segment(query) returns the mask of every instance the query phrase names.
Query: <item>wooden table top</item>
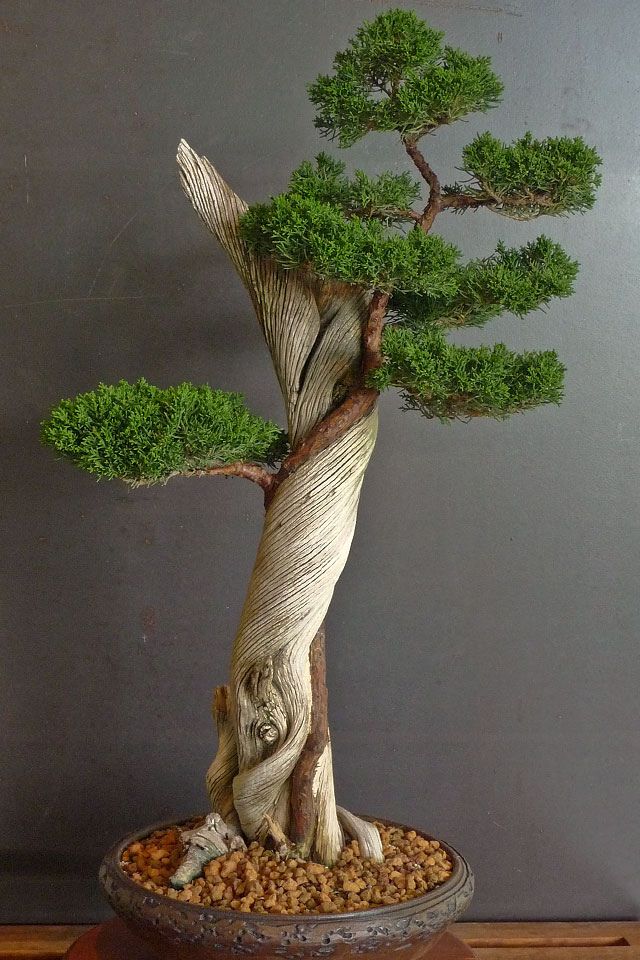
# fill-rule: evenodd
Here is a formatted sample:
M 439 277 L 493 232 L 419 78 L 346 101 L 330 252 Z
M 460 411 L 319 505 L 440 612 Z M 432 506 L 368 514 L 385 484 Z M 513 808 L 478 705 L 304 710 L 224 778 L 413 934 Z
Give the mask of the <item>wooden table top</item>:
M 541 922 L 509 923 L 458 923 L 451 929 L 455 936 L 468 945 L 479 960 L 640 960 L 640 922 Z M 91 930 L 91 926 L 77 925 L 40 926 L 36 925 L 0 926 L 0 960 L 60 960 L 74 941 Z

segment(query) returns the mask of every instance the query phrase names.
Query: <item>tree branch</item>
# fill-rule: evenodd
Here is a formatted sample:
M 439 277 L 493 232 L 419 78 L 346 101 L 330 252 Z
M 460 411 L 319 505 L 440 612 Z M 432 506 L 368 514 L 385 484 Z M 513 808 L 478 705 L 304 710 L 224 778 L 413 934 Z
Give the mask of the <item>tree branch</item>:
M 354 216 L 375 220 L 379 220 L 383 222 L 390 220 L 409 220 L 417 222 L 421 220 L 422 215 L 411 208 L 399 208 L 385 212 L 362 208 L 352 208 L 349 213 Z
M 275 482 L 275 475 L 259 464 L 239 461 L 233 463 L 188 471 L 176 474 L 180 476 L 210 476 L 214 475 L 227 476 L 235 476 L 245 478 L 259 485 L 267 494 Z
M 493 194 L 484 195 L 480 194 L 453 193 L 442 196 L 439 205 L 440 210 L 447 209 L 478 209 L 482 207 L 491 208 L 500 214 L 500 208 L 506 208 L 513 207 L 516 211 L 518 207 L 548 207 L 553 206 L 553 201 L 546 193 L 531 193 L 527 196 L 503 197 Z M 525 216 L 521 219 L 530 219 Z
M 474 196 L 470 194 L 449 194 L 442 197 L 440 205 L 441 209 L 475 209 L 495 203 L 495 199 L 488 197 Z
M 454 194 L 443 194 L 437 175 L 418 148 L 415 140 L 405 139 L 404 143 L 406 151 L 430 189 L 428 201 L 422 214 L 416 218 L 416 223 L 425 233 L 430 230 L 438 214 L 446 209 L 461 210 L 470 209 L 527 206 L 550 206 L 553 202 L 544 194 L 532 194 L 528 198 L 506 199 L 494 195 Z
M 429 231 L 442 207 L 442 199 L 440 182 L 437 176 L 419 149 L 415 140 L 409 139 L 403 139 L 406 151 L 421 175 L 428 185 L 430 190 L 428 201 L 421 216 L 417 219 L 417 224 L 425 233 Z
M 335 440 L 344 435 L 351 426 L 371 411 L 379 394 L 376 389 L 362 386 L 352 390 L 341 404 L 327 415 L 301 442 L 296 448 L 283 462 L 278 472 L 274 477 L 274 485 L 265 493 L 265 503 L 267 507 L 278 485 L 306 461 L 332 444 Z

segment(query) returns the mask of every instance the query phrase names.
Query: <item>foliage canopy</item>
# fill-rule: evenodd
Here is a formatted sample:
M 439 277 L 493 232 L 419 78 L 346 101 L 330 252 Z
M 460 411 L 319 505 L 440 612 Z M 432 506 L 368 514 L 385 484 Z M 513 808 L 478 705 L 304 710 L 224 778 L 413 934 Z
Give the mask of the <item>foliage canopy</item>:
M 384 332 L 384 365 L 371 373 L 368 381 L 379 390 L 391 386 L 400 388 L 407 407 L 418 410 L 428 418 L 436 417 L 442 420 L 489 416 L 499 418 L 544 403 L 559 403 L 561 399 L 564 369 L 554 351 L 518 353 L 511 352 L 501 342 L 492 346 L 466 347 L 451 343 L 437 330 L 417 332 L 401 326 L 389 325 Z
M 441 335 L 448 327 L 481 326 L 505 311 L 521 316 L 571 294 L 579 266 L 558 244 L 543 235 L 520 248 L 508 248 L 501 242 L 492 256 L 462 264 L 460 252 L 451 244 L 423 230 L 419 212 L 413 209 L 420 189 L 408 175 L 386 173 L 372 179 L 360 170 L 349 180 L 343 164 L 324 153 L 295 169 L 286 192 L 250 209 L 241 220 L 242 237 L 254 252 L 272 257 L 285 269 L 303 268 L 324 280 L 336 280 L 391 294 L 390 311 L 395 323 L 387 327 L 382 343 L 383 365 L 369 380 L 380 389 L 393 385 L 404 389 L 407 405 L 433 417 L 501 415 L 560 399 L 563 368 L 553 352 L 513 354 L 503 346 L 473 349 L 448 344 Z M 331 75 L 321 75 L 308 89 L 317 111 L 316 125 L 343 148 L 371 131 L 396 131 L 415 163 L 416 142 L 424 135 L 473 111 L 485 111 L 497 104 L 504 89 L 486 57 L 474 57 L 443 44 L 443 34 L 431 28 L 414 13 L 395 8 L 363 24 L 346 48 L 335 56 Z M 517 220 L 589 210 L 600 182 L 598 153 L 579 137 L 536 140 L 530 132 L 508 145 L 488 133 L 481 133 L 463 150 L 462 167 L 470 180 L 443 187 L 439 209 L 463 210 L 482 207 Z M 425 160 L 420 172 L 433 196 L 435 176 Z
M 530 132 L 508 145 L 486 132 L 477 136 L 463 151 L 463 168 L 472 178 L 472 185 L 455 184 L 445 189 L 445 193 L 471 198 L 495 209 L 503 215 L 517 219 L 531 219 L 540 215 L 561 215 L 586 211 L 595 203 L 595 191 L 602 181 L 598 170 L 601 160 L 595 149 L 587 145 L 581 137 L 571 138 L 564 137 L 535 140 Z
M 472 112 L 485 111 L 499 102 L 504 85 L 491 70 L 489 57 L 474 57 L 460 50 L 442 44 L 443 34 L 431 28 L 413 12 L 393 9 L 362 25 L 346 49 L 335 56 L 333 74 L 320 76 L 309 87 L 309 97 L 318 110 L 314 124 L 326 135 L 337 139 L 341 147 L 350 146 L 370 131 L 397 131 L 402 137 L 416 139 L 439 126 L 450 123 Z
M 278 426 L 249 412 L 241 395 L 186 383 L 165 389 L 157 388 L 141 378 L 133 384 L 123 380 L 115 385 L 101 384 L 94 390 L 60 402 L 42 425 L 42 440 L 78 466 L 102 478 L 118 478 L 133 484 L 164 482 L 172 475 L 242 460 L 270 462 L 284 452 L 284 436 Z
M 560 245 L 542 235 L 518 250 L 499 243 L 495 253 L 487 259 L 471 261 L 458 269 L 456 277 L 457 291 L 451 296 L 435 296 L 429 291 L 425 294 L 395 292 L 392 302 L 392 309 L 401 320 L 416 329 L 432 326 L 444 327 L 481 326 L 505 311 L 521 316 L 548 304 L 553 297 L 567 297 L 573 293 L 573 283 L 578 271 L 578 263 L 570 258 Z
M 315 164 L 305 160 L 291 175 L 288 194 L 319 203 L 327 203 L 340 209 L 346 217 L 358 217 L 379 220 L 388 224 L 406 220 L 411 206 L 421 197 L 421 186 L 408 173 L 398 174 L 386 172 L 376 177 L 370 177 L 363 171 L 357 170 L 352 181 L 345 174 L 345 163 L 323 152 L 315 158 Z
M 428 205 L 420 212 L 421 186 L 409 173 L 345 174 L 345 164 L 324 152 L 294 169 L 286 192 L 250 207 L 240 220 L 240 236 L 253 253 L 272 258 L 283 268 L 389 295 L 390 318 L 382 339 L 382 364 L 369 375 L 369 383 L 380 390 L 392 386 L 401 390 L 407 407 L 444 420 L 488 415 L 500 417 L 541 403 L 560 402 L 564 368 L 553 351 L 517 354 L 500 345 L 474 348 L 455 345 L 444 339 L 449 328 L 481 326 L 505 311 L 521 316 L 571 294 L 579 265 L 555 242 L 543 235 L 516 249 L 499 243 L 492 256 L 463 263 L 459 249 L 430 231 L 424 217 L 435 198 L 437 211 L 482 208 L 519 220 L 590 210 L 600 181 L 600 156 L 581 137 L 536 139 L 529 132 L 509 145 L 485 131 L 463 149 L 462 168 L 469 180 L 443 187 L 416 146 L 421 137 L 470 113 L 487 111 L 498 103 L 504 89 L 487 56 L 476 57 L 443 44 L 443 35 L 408 10 L 390 9 L 362 25 L 345 49 L 335 55 L 332 73 L 318 77 L 308 88 L 317 111 L 315 124 L 323 133 L 346 148 L 371 131 L 395 131 L 429 187 Z M 81 467 L 101 477 L 119 477 L 135 484 L 163 481 L 172 475 L 238 461 L 273 462 L 285 453 L 284 433 L 275 425 L 249 413 L 240 395 L 185 383 L 162 391 L 143 380 L 106 385 L 57 405 L 42 428 L 42 440 Z
M 305 266 L 321 278 L 389 291 L 396 289 L 446 295 L 455 293 L 455 270 L 459 257 L 459 251 L 440 237 L 413 230 L 406 234 L 388 232 L 384 221 L 403 219 L 408 214 L 397 206 L 406 203 L 416 190 L 410 178 L 388 174 L 371 179 L 359 170 L 352 182 L 344 176 L 344 166 L 322 154 L 316 160 L 315 167 L 306 161 L 292 174 L 289 190 L 266 203 L 253 205 L 241 218 L 241 235 L 256 253 L 273 256 L 286 270 Z

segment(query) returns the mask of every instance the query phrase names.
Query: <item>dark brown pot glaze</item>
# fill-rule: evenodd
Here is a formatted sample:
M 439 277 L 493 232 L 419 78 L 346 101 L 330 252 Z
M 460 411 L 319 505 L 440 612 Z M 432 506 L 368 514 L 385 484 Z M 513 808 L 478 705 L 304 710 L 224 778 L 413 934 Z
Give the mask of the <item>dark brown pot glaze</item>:
M 280 956 L 289 958 L 336 957 L 362 953 L 385 954 L 401 950 L 404 960 L 411 960 L 423 954 L 432 941 L 464 913 L 473 895 L 473 876 L 464 858 L 446 843 L 441 844 L 453 862 L 453 873 L 449 880 L 425 895 L 408 901 L 358 912 L 331 914 L 272 915 L 244 913 L 189 904 L 150 892 L 129 878 L 120 865 L 122 853 L 127 846 L 159 829 L 171 827 L 175 820 L 150 826 L 127 837 L 110 850 L 100 868 L 100 884 L 111 906 L 130 928 L 169 960 L 221 960 L 222 955 Z M 382 821 L 393 827 L 404 826 L 390 821 Z M 416 831 L 428 839 L 434 839 L 421 831 Z

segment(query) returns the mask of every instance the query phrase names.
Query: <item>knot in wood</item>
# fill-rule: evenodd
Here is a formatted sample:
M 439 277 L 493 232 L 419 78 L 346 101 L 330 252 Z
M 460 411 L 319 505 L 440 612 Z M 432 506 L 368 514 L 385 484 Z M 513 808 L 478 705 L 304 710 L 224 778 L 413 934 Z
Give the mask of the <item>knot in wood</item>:
M 271 744 L 278 740 L 279 736 L 279 731 L 275 725 L 267 721 L 264 721 L 258 724 L 256 732 L 257 737 L 266 743 Z

